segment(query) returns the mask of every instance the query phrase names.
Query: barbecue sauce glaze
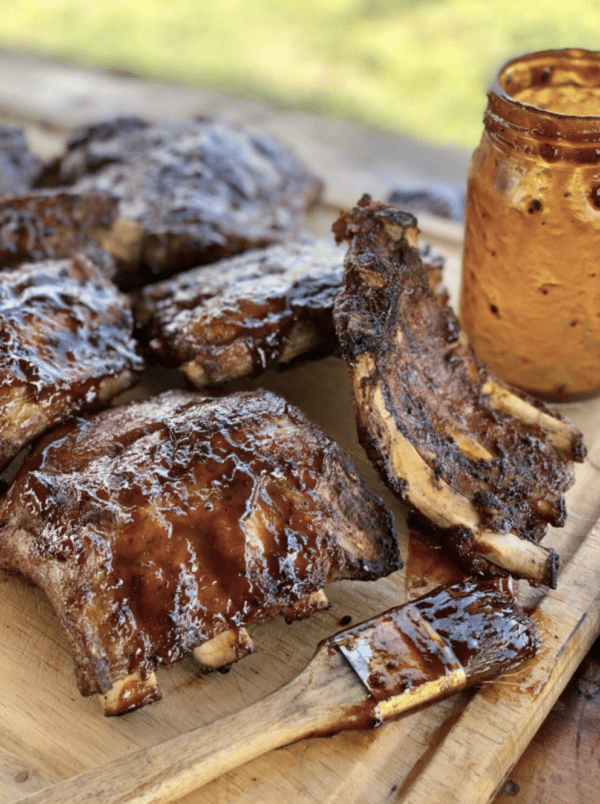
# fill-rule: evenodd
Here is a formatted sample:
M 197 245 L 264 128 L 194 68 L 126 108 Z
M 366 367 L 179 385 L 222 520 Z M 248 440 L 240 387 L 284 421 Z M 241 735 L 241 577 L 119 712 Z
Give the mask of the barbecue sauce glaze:
M 285 401 L 268 392 L 242 393 L 214 399 L 197 394 L 174 391 L 152 399 L 105 411 L 92 418 L 74 420 L 40 442 L 24 466 L 0 512 L 0 564 L 22 572 L 47 591 L 70 637 L 76 658 L 81 692 L 105 691 L 116 678 L 179 661 L 194 647 L 223 631 L 266 619 L 281 611 L 289 618 L 311 614 L 305 598 L 331 580 L 346 577 L 374 579 L 401 567 L 392 516 L 368 490 L 343 452 Z
M 4 465 L 35 436 L 71 415 L 101 408 L 117 393 L 133 385 L 144 366 L 133 337 L 133 319 L 128 299 L 120 293 L 105 275 L 103 262 L 99 265 L 83 255 L 71 259 L 42 261 L 0 273 L 0 414 L 3 424 L 0 434 L 0 464 Z

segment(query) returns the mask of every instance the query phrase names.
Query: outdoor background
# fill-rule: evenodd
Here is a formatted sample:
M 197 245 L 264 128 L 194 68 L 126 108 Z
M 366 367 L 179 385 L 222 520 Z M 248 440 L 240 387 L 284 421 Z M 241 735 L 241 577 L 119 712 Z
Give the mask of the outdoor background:
M 85 64 L 174 81 L 196 84 L 221 91 L 251 95 L 284 106 L 366 123 L 432 142 L 474 146 L 479 139 L 486 92 L 499 65 L 511 57 L 528 51 L 566 46 L 600 49 L 600 1 L 588 0 L 310 0 L 9 0 L 0 3 L 0 47 L 22 48 Z

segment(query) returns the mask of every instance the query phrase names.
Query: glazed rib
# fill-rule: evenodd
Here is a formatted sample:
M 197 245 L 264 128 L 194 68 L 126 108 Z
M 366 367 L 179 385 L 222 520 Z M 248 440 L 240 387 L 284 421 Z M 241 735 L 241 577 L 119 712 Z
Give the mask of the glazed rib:
M 178 366 L 197 387 L 255 375 L 270 367 L 285 365 L 298 356 L 313 352 L 320 356 L 331 353 L 338 347 L 332 317 L 333 302 L 343 283 L 343 250 L 330 239 L 305 240 L 253 250 L 210 266 L 192 269 L 143 289 L 134 305 L 134 315 L 149 357 L 171 367 Z
M 351 213 L 342 215 L 334 227 L 338 239 L 347 241 L 345 289 L 336 301 L 335 316 L 337 333 L 352 376 L 360 440 L 389 486 L 421 519 L 440 533 L 448 550 L 471 572 L 495 574 L 507 571 L 538 584 L 555 585 L 558 559 L 555 552 L 539 544 L 549 524 L 560 527 L 565 521 L 564 493 L 574 480 L 572 461 L 582 461 L 585 453 L 581 435 L 573 425 L 538 402 L 504 387 L 474 355 L 446 298 L 435 290 L 431 272 L 424 266 L 417 249 L 417 222 L 411 215 L 364 197 Z
M 106 277 L 103 263 L 99 266 L 88 257 L 81 256 L 66 260 L 51 260 L 23 265 L 11 271 L 0 272 L 0 465 L 3 469 L 20 450 L 47 429 L 79 412 L 97 410 L 106 405 L 117 394 L 133 385 L 144 366 L 133 337 L 133 321 L 129 301 Z
M 75 660 L 78 686 L 82 694 L 105 693 L 107 713 L 115 714 L 156 699 L 159 694 L 153 671 L 178 661 L 193 651 L 205 669 L 228 664 L 254 649 L 245 627 L 282 612 L 288 619 L 306 616 L 327 604 L 322 585 L 343 578 L 376 579 L 401 567 L 393 518 L 379 499 L 371 494 L 342 450 L 282 399 L 268 392 L 240 393 L 216 399 L 191 392 L 172 391 L 151 399 L 114 407 L 87 418 L 74 420 L 43 438 L 32 451 L 0 505 L 0 567 L 26 576 L 46 592 L 69 636 Z
M 108 193 L 119 201 L 119 216 L 110 233 L 102 242 L 123 268 L 119 276 L 120 286 L 130 288 L 183 269 L 207 263 L 255 247 L 283 241 L 304 231 L 306 210 L 319 198 L 323 184 L 307 171 L 298 159 L 279 143 L 264 135 L 248 133 L 226 123 L 205 118 L 159 124 L 151 124 L 138 118 L 121 118 L 75 129 L 69 137 L 64 155 L 48 170 L 44 182 L 55 186 L 66 185 L 81 193 Z

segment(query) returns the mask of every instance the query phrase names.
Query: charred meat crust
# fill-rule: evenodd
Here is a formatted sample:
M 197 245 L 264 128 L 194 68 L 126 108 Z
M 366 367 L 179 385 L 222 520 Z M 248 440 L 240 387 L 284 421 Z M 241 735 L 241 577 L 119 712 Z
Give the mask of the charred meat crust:
M 285 365 L 301 355 L 325 356 L 338 348 L 332 314 L 334 300 L 343 283 L 343 249 L 335 245 L 332 239 L 305 240 L 253 250 L 210 266 L 188 270 L 172 278 L 146 287 L 138 294 L 133 306 L 139 336 L 149 360 L 157 360 L 166 366 L 179 366 L 198 387 L 248 376 L 255 376 L 268 368 Z
M 376 579 L 401 567 L 393 517 L 378 498 L 369 492 L 347 456 L 298 410 L 270 392 L 238 393 L 215 399 L 192 392 L 173 391 L 154 398 L 117 407 L 66 424 L 39 440 L 0 505 L 0 567 L 25 575 L 46 592 L 70 638 L 81 694 L 105 692 L 114 682 L 137 673 L 146 679 L 155 668 L 172 664 L 223 631 L 242 631 L 246 625 L 284 613 L 286 617 L 305 616 L 324 605 L 324 596 L 316 594 L 326 583 L 343 578 Z
M 104 244 L 122 268 L 118 278 L 122 287 L 129 289 L 154 279 L 247 250 L 299 235 L 306 227 L 305 213 L 322 193 L 323 183 L 311 174 L 293 154 L 276 141 L 264 135 L 248 133 L 222 121 L 199 117 L 192 120 L 160 124 L 150 124 L 138 118 L 122 118 L 76 129 L 68 140 L 65 152 L 49 169 L 42 183 L 55 186 L 68 186 L 77 192 L 107 192 L 119 202 L 119 219 Z
M 44 261 L 22 265 L 14 270 L 0 273 L 0 464 L 3 468 L 23 447 L 47 429 L 80 412 L 97 410 L 107 405 L 113 396 L 134 384 L 144 365 L 133 336 L 133 319 L 128 298 L 118 290 L 106 276 L 103 265 L 99 266 L 88 257 L 82 255 L 71 259 Z
M 550 524 L 561 527 L 565 520 L 564 493 L 574 480 L 572 462 L 586 455 L 580 432 L 540 402 L 505 388 L 473 353 L 446 298 L 436 291 L 431 270 L 422 263 L 417 247 L 417 221 L 412 215 L 364 197 L 350 213 L 343 214 L 333 227 L 337 239 L 349 242 L 346 264 L 345 289 L 337 299 L 334 313 L 340 346 L 353 376 L 359 438 L 390 488 L 430 526 L 447 535 L 446 545 L 471 571 L 502 572 L 475 549 L 472 537 L 477 530 L 515 535 L 538 544 Z M 443 504 L 457 505 L 461 512 L 426 510 L 416 502 L 420 483 Z M 400 450 L 407 452 L 406 463 L 419 469 L 420 477 L 398 469 Z M 550 554 L 547 573 L 557 560 Z

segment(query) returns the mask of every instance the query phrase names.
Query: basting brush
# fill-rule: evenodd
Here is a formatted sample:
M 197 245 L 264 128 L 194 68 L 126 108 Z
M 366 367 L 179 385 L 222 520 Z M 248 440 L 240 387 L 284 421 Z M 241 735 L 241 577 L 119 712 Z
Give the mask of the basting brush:
M 321 642 L 312 660 L 298 677 L 263 700 L 239 712 L 155 746 L 127 755 L 101 768 L 90 770 L 20 800 L 24 804 L 61 804 L 65 802 L 115 804 L 165 804 L 173 802 L 220 775 L 264 753 L 305 738 L 331 735 L 348 729 L 367 729 L 494 677 L 535 654 L 540 642 L 535 624 L 515 602 L 510 581 L 485 581 L 468 579 L 460 583 L 439 587 L 426 595 L 341 632 Z

